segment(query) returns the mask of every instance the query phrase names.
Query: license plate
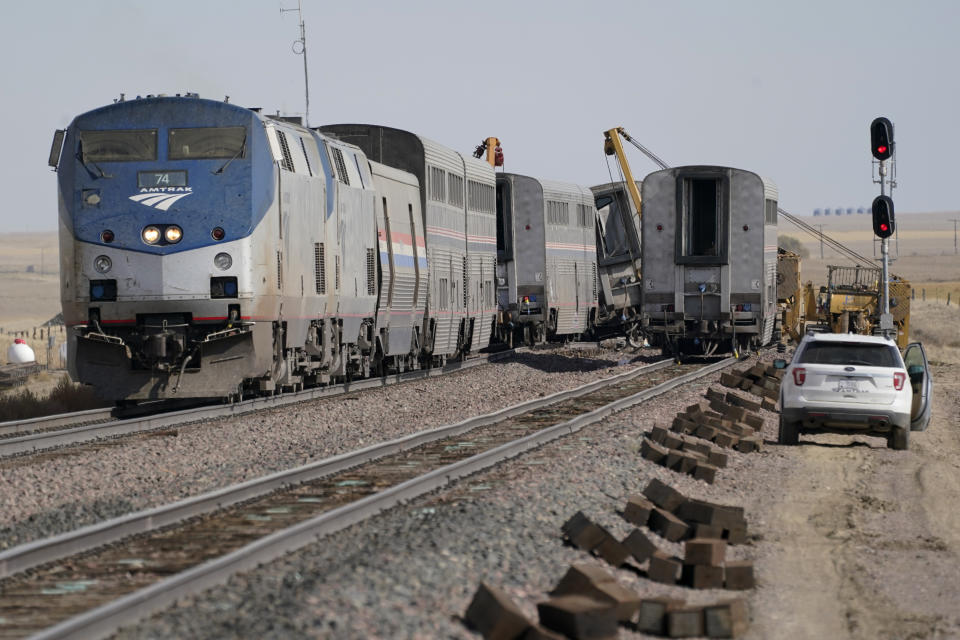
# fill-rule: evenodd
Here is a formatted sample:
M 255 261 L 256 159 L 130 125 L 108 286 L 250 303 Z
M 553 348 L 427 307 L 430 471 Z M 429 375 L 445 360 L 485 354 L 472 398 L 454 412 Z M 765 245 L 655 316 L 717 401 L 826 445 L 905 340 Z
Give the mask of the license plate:
M 862 392 L 859 382 L 856 380 L 839 380 L 837 383 L 836 392 L 841 393 L 858 393 Z

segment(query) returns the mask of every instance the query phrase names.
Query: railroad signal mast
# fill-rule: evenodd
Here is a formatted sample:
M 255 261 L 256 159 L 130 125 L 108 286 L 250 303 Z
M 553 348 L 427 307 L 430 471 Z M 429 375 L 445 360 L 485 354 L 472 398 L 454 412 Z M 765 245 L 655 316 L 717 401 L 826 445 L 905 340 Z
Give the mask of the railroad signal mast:
M 881 239 L 882 273 L 882 312 L 880 318 L 880 329 L 885 335 L 894 330 L 893 318 L 890 312 L 889 285 L 889 237 L 896 231 L 895 223 L 894 206 L 892 198 L 886 194 L 886 186 L 889 182 L 890 192 L 896 187 L 894 126 L 890 120 L 885 117 L 877 117 L 870 124 L 871 153 L 878 162 L 878 172 L 880 188 L 880 195 L 874 199 L 872 207 L 873 227 L 875 235 Z M 890 165 L 888 171 L 888 160 Z

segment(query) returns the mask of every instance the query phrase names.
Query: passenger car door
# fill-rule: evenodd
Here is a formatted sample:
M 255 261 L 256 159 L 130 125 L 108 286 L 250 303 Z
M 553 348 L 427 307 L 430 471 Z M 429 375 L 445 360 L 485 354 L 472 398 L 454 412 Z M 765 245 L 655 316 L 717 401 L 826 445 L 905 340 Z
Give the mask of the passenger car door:
M 921 431 L 926 429 L 930 420 L 932 404 L 932 379 L 926 355 L 921 343 L 910 343 L 904 352 L 904 361 L 910 381 L 913 397 L 911 412 L 911 430 Z

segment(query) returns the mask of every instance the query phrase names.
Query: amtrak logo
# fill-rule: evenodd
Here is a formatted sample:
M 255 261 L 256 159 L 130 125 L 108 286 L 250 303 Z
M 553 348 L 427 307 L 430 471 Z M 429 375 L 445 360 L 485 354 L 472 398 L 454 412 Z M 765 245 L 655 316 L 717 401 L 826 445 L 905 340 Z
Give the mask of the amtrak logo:
M 191 187 L 153 187 L 149 188 L 141 188 L 139 194 L 128 197 L 130 200 L 159 210 L 166 211 L 177 201 L 193 193 Z

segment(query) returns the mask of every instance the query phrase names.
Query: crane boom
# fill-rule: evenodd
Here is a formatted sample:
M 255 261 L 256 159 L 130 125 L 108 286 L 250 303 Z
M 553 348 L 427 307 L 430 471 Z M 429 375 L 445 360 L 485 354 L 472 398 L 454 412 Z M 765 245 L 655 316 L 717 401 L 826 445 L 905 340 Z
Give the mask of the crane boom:
M 641 196 L 624 151 L 620 137 L 622 136 L 629 141 L 632 140 L 622 127 L 617 127 L 604 132 L 605 137 L 604 150 L 607 155 L 615 155 L 620 165 L 626 184 L 627 189 L 634 204 L 638 218 L 641 217 Z

